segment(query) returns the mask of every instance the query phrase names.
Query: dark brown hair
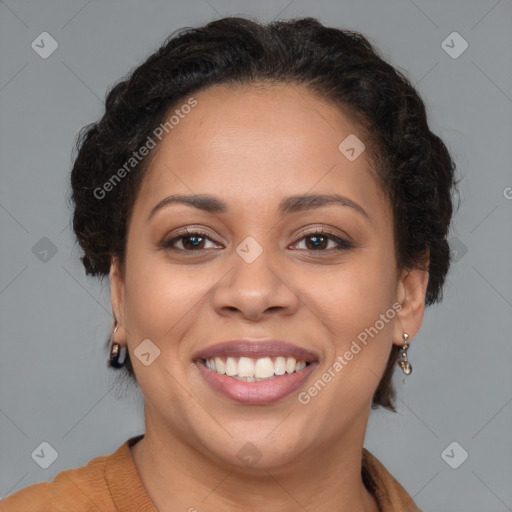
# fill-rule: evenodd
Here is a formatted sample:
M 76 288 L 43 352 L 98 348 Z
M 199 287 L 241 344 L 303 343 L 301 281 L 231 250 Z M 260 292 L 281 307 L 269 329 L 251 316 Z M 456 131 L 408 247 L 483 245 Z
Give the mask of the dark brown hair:
M 148 161 L 148 156 L 101 198 L 96 193 L 130 158 L 165 119 L 169 109 L 195 92 L 213 85 L 242 85 L 261 81 L 302 85 L 352 115 L 366 135 L 377 178 L 393 209 L 396 262 L 399 269 L 426 268 L 425 254 L 429 253 L 429 278 L 425 301 L 429 305 L 441 300 L 443 284 L 451 262 L 447 236 L 452 214 L 452 191 L 457 187 L 454 177 L 455 165 L 445 145 L 428 127 L 424 103 L 407 78 L 383 59 L 366 38 L 357 32 L 326 27 L 312 17 L 264 24 L 241 18 L 231 17 L 217 20 L 199 28 L 186 28 L 169 37 L 159 49 L 108 93 L 104 117 L 82 130 L 77 145 L 78 150 L 71 176 L 74 209 L 73 228 L 84 254 L 81 259 L 88 275 L 108 276 L 113 256 L 123 264 L 128 220 Z M 394 345 L 385 372 L 373 398 L 373 407 L 382 406 L 392 410 L 395 393 L 391 380 L 400 347 Z M 135 381 L 133 369 L 127 353 L 124 368 Z

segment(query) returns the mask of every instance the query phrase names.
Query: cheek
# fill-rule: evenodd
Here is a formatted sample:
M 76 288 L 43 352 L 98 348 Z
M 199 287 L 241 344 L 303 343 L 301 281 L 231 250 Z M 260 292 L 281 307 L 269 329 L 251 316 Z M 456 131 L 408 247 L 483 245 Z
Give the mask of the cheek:
M 337 327 L 349 331 L 354 335 L 354 329 L 362 329 L 374 324 L 377 319 L 393 305 L 396 293 L 397 276 L 393 258 L 381 256 L 385 253 L 372 249 L 361 249 L 359 254 L 355 255 L 347 262 L 331 273 L 322 278 L 322 286 L 315 285 L 313 289 L 315 294 L 317 303 L 322 309 L 324 315 Z
M 337 293 L 338 301 L 335 307 L 328 305 L 329 309 L 324 311 L 324 324 L 328 325 L 330 344 L 325 363 L 309 386 L 300 397 L 300 404 L 316 401 L 315 410 L 319 418 L 336 408 L 342 407 L 348 418 L 360 410 L 365 410 L 370 403 L 386 366 L 392 345 L 392 327 L 396 317 L 396 312 L 392 307 L 393 299 L 378 286 L 374 288 L 371 284 L 378 285 L 374 279 L 358 279 L 354 287 L 350 286 L 351 281 L 347 280 L 343 286 L 343 291 Z M 332 425 L 333 433 L 338 433 L 345 423 L 344 419 L 341 424 Z
M 328 355 L 327 365 L 331 365 L 339 357 L 343 358 L 338 374 L 346 376 L 337 381 L 348 379 L 344 386 L 361 385 L 361 381 L 365 379 L 370 387 L 378 381 L 377 376 L 381 374 L 387 361 L 392 344 L 392 333 L 393 325 L 396 320 L 396 312 L 393 308 L 396 298 L 396 274 L 393 257 L 385 257 L 387 253 L 368 249 L 352 260 L 350 265 L 342 266 L 327 279 L 323 279 L 325 286 L 317 288 L 314 299 L 323 323 L 329 330 L 333 343 Z
M 205 284 L 189 275 L 190 271 L 185 272 L 179 271 L 167 264 L 163 258 L 158 257 L 154 258 L 135 253 L 131 259 L 126 282 L 126 310 L 127 322 L 130 332 L 137 333 L 138 337 L 161 339 L 166 335 L 173 335 L 169 332 L 175 326 L 179 330 L 179 323 L 194 306 L 205 291 Z

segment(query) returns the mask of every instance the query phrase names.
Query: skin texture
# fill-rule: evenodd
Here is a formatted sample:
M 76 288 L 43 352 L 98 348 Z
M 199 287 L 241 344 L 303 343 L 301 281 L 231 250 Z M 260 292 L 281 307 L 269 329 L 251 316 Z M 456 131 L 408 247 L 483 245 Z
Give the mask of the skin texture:
M 214 86 L 194 94 L 198 104 L 157 147 L 135 203 L 129 225 L 125 265 L 122 269 L 113 258 L 110 276 L 112 307 L 120 325 L 114 340 L 127 346 L 145 402 L 146 437 L 132 448 L 132 456 L 147 492 L 160 511 L 195 508 L 201 511 L 260 510 L 377 511 L 377 504 L 361 482 L 360 461 L 372 396 L 383 373 L 393 343 L 401 345 L 403 332 L 413 339 L 422 323 L 428 272 L 396 270 L 392 213 L 384 194 L 371 175 L 365 153 L 351 162 L 337 148 L 350 133 L 365 141 L 361 131 L 339 109 L 298 86 L 255 84 L 241 87 Z M 292 342 L 319 354 L 319 366 L 299 391 L 307 389 L 347 350 L 360 332 L 374 324 L 396 302 L 403 307 L 307 406 L 299 404 L 296 393 L 270 405 L 246 405 L 230 400 L 210 388 L 191 359 L 195 351 L 218 342 L 242 337 L 273 338 Z M 341 194 L 362 206 L 368 217 L 348 206 L 332 205 L 279 216 L 276 205 L 285 197 L 306 193 Z M 227 212 L 214 214 L 177 203 L 161 209 L 148 221 L 149 212 L 159 201 L 172 194 L 210 194 L 228 203 Z M 321 227 L 344 239 L 352 240 L 353 248 L 333 252 L 336 242 L 318 250 L 304 234 Z M 186 227 L 198 229 L 213 239 L 204 241 L 202 252 L 190 247 L 190 238 L 175 242 L 175 250 L 159 248 L 160 241 L 171 239 Z M 236 253 L 237 246 L 250 235 L 263 247 L 263 253 L 250 265 Z M 147 337 L 162 351 L 150 366 L 144 366 L 132 352 Z M 236 455 L 250 441 L 262 455 L 255 467 L 247 468 Z

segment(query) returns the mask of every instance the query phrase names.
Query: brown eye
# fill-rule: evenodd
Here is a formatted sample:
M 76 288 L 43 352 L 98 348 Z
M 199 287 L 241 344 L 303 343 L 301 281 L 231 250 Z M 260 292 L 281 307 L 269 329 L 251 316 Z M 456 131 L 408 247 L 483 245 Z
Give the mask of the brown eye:
M 207 242 L 215 243 L 211 238 L 204 233 L 198 232 L 187 231 L 179 234 L 168 240 L 162 242 L 161 247 L 167 249 L 178 250 L 190 252 L 205 250 L 212 247 L 204 247 Z M 181 243 L 181 248 L 178 244 L 180 243 Z
M 187 235 L 189 236 L 181 237 L 182 244 L 185 249 L 202 249 L 204 248 L 204 244 L 206 239 L 203 237 L 195 235 Z
M 297 244 L 304 240 L 305 242 L 305 249 L 308 250 L 322 252 L 327 252 L 339 250 L 349 249 L 353 247 L 351 243 L 331 233 L 323 231 L 315 231 L 305 235 L 295 244 Z M 329 246 L 330 241 L 335 245 L 333 246 Z
M 328 237 L 321 235 L 307 235 L 309 236 L 305 237 L 306 243 L 306 247 L 309 249 L 323 249 L 327 248 L 328 245 L 330 240 Z

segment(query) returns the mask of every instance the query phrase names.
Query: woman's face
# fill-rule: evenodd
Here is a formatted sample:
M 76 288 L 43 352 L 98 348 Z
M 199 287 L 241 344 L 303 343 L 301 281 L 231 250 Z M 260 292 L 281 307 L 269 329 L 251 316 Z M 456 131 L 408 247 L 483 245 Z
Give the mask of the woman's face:
M 285 465 L 300 456 L 304 459 L 362 440 L 372 398 L 384 370 L 393 342 L 400 345 L 404 331 L 412 337 L 421 324 L 422 306 L 413 314 L 397 311 L 407 295 L 405 280 L 396 270 L 392 215 L 387 199 L 370 174 L 369 160 L 359 141 L 365 140 L 357 126 L 335 108 L 299 86 L 212 87 L 193 95 L 198 104 L 183 116 L 159 145 L 137 196 L 129 226 L 124 275 L 114 262 L 111 273 L 113 307 L 121 328 L 115 340 L 127 343 L 138 382 L 146 400 L 146 433 L 174 439 L 214 460 L 241 466 L 253 456 L 264 469 Z M 165 199 L 186 196 L 197 205 Z M 218 357 L 215 369 L 207 368 L 205 360 Z M 339 197 L 341 201 L 323 201 L 309 196 Z M 255 380 L 234 378 L 239 374 L 262 376 Z

